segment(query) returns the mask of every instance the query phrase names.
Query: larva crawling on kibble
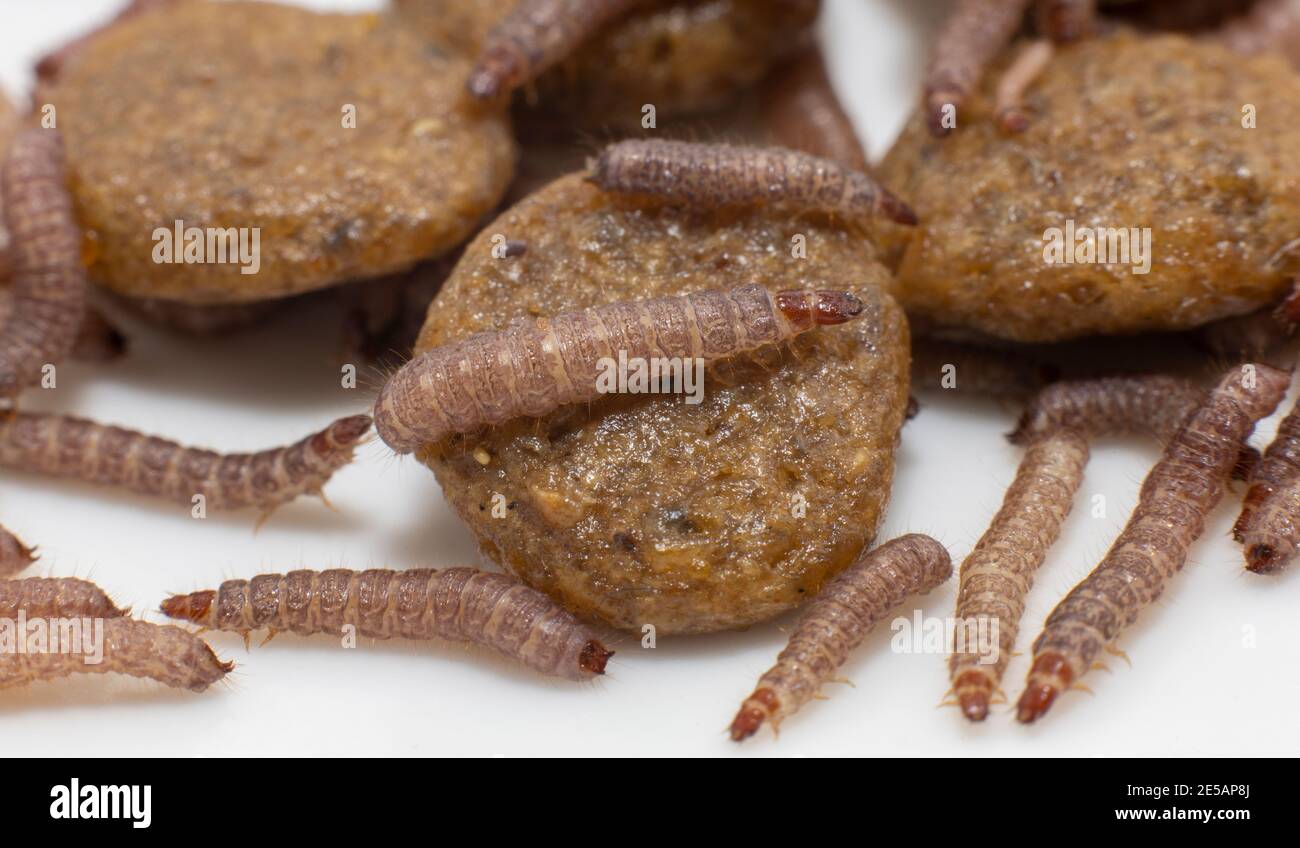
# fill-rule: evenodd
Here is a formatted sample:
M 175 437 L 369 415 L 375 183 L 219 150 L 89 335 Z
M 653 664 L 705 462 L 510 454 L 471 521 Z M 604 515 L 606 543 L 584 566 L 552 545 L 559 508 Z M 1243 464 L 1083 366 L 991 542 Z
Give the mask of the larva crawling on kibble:
M 0 580 L 0 619 L 15 619 L 20 609 L 30 618 L 43 617 L 63 617 L 118 618 L 126 616 L 128 611 L 118 607 L 100 587 L 88 581 L 75 578 L 41 578 L 36 577 L 13 580 Z
M 371 427 L 370 416 L 360 415 L 343 418 L 291 445 L 253 453 L 222 454 L 206 449 L 184 447 L 172 441 L 67 415 L 16 413 L 0 420 L 0 467 L 117 487 L 192 507 L 194 496 L 203 495 L 206 509 L 227 510 L 254 507 L 266 513 L 302 495 L 318 495 L 334 473 L 352 460 L 353 453 Z
M 21 131 L 14 139 L 0 175 L 10 242 L 11 279 L 8 294 L 12 306 L 0 327 L 0 402 L 13 402 L 23 389 L 40 381 L 44 366 L 58 363 L 72 349 L 85 312 L 86 278 L 81 259 L 81 232 L 75 221 L 71 199 L 67 191 L 62 138 L 57 130 L 38 128 Z
M 1234 538 L 1244 546 L 1247 570 L 1257 573 L 1271 573 L 1282 570 L 1295 555 L 1300 542 L 1300 403 L 1280 422 L 1273 441 L 1269 444 L 1250 481 L 1240 514 L 1233 528 Z
M 373 569 L 359 572 L 342 569 L 266 574 L 247 580 L 228 580 L 217 589 L 170 597 L 161 604 L 161 611 L 170 617 L 196 623 L 208 629 L 248 634 L 253 630 L 290 631 L 304 636 L 320 633 L 339 635 L 345 626 L 355 627 L 358 634 L 371 638 L 442 639 L 484 645 L 543 674 L 581 681 L 603 674 L 611 654 L 591 630 L 543 594 L 507 575 L 468 568 L 398 570 Z
M 1099 565 L 1052 611 L 1034 646 L 1034 660 L 1016 712 L 1020 722 L 1031 723 L 1048 711 L 1059 694 L 1072 686 L 1089 670 L 1099 651 L 1109 646 L 1163 591 L 1169 580 L 1183 568 L 1189 547 L 1203 532 L 1205 518 L 1218 502 L 1240 454 L 1240 447 L 1258 420 L 1272 413 L 1290 386 L 1290 374 L 1263 364 L 1247 364 L 1226 374 L 1199 409 L 1178 432 L 1144 482 L 1136 506 L 1127 524 Z
M 626 140 L 609 146 L 588 164 L 588 179 L 607 192 L 653 198 L 698 209 L 775 204 L 800 211 L 824 212 L 856 223 L 881 217 L 908 226 L 918 223 L 910 207 L 866 174 L 833 161 L 790 149 L 662 140 Z
M 463 340 L 423 352 L 400 369 L 382 388 L 373 412 L 379 437 L 393 450 L 404 455 L 454 433 L 464 433 L 523 417 L 540 417 L 563 406 L 594 400 L 601 395 L 600 360 L 667 358 L 698 359 L 708 363 L 783 342 L 818 326 L 845 323 L 860 314 L 863 303 L 849 291 L 795 290 L 772 293 L 759 284 L 726 291 L 705 291 L 682 296 L 615 303 L 534 322 L 520 321 L 501 331 L 478 333 Z
M 929 592 L 950 578 L 952 570 L 950 557 L 943 545 L 926 535 L 910 534 L 893 540 L 869 552 L 826 585 L 809 606 L 776 662 L 760 679 L 754 692 L 744 701 L 731 726 L 729 735 L 737 743 L 753 735 L 766 722 L 775 730 L 781 722 L 810 701 L 863 640 L 871 629 L 913 594 Z
M 160 625 L 118 617 L 103 620 L 103 657 L 99 663 L 88 663 L 85 654 L 75 652 L 0 653 L 0 689 L 22 686 L 38 680 L 51 680 L 77 673 L 101 674 L 111 672 L 153 680 L 171 687 L 201 692 L 233 670 L 233 664 L 221 661 L 204 641 L 187 631 L 173 625 Z

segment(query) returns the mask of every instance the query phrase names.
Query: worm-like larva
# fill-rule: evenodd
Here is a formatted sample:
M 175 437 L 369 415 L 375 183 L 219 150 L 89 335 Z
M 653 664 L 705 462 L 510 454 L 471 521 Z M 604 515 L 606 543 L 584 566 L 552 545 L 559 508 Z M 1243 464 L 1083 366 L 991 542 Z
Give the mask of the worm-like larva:
M 981 651 L 986 646 L 958 642 L 950 660 L 950 677 L 963 714 L 972 721 L 983 721 L 1012 654 L 1026 598 L 1036 572 L 1055 542 L 1081 482 L 1089 454 L 1086 438 L 1079 432 L 1063 429 L 1037 437 L 1029 446 L 998 513 L 961 568 L 955 619 L 973 633 L 982 622 L 997 622 L 997 655 L 990 663 Z
M 996 108 L 999 125 L 1004 132 L 1013 133 L 1023 132 L 1029 125 L 1029 118 L 1023 102 L 1025 92 L 1049 65 L 1055 51 L 1052 41 L 1041 39 L 1026 44 L 998 82 L 996 93 Z
M 1099 651 L 1108 646 L 1162 593 L 1167 582 L 1183 567 L 1189 546 L 1202 534 L 1205 517 L 1219 500 L 1243 444 L 1258 420 L 1272 413 L 1290 384 L 1290 374 L 1260 363 L 1230 371 L 1179 431 L 1143 483 L 1138 503 L 1126 526 L 1099 565 L 1052 611 L 1034 646 L 1034 660 L 1016 712 L 1019 721 L 1029 724 L 1047 712 L 1058 695 L 1087 673 Z
M 1283 363 L 1283 352 L 1294 331 L 1295 324 L 1272 306 L 1248 314 L 1219 320 L 1201 327 L 1195 340 L 1212 355 L 1220 360 L 1234 363 L 1263 360 L 1280 367 Z
M 1000 398 L 1024 398 L 1032 395 L 1057 377 L 1057 371 L 1053 366 L 1039 361 L 1024 353 L 928 338 L 913 338 L 912 365 L 913 382 L 916 387 Z
M 27 578 L 0 581 L 0 619 L 14 619 L 20 609 L 29 617 L 59 618 L 64 617 L 117 618 L 127 615 L 127 611 L 117 607 L 102 589 L 93 583 L 75 578 Z
M 0 420 L 0 467 L 120 487 L 144 495 L 156 496 L 190 506 L 195 495 L 204 495 L 207 509 L 222 510 L 256 507 L 267 512 L 303 494 L 317 494 L 334 473 L 352 460 L 354 450 L 370 428 L 371 419 L 364 415 L 346 417 L 292 445 L 254 453 L 220 454 L 210 450 L 184 447 L 175 442 L 79 418 L 50 414 L 16 413 Z
M 686 204 L 690 209 L 777 203 L 797 209 L 830 213 L 858 222 L 880 215 L 901 224 L 916 225 L 916 215 L 908 206 L 866 174 L 849 169 L 835 161 L 784 148 L 637 139 L 614 143 L 588 164 L 588 178 L 605 191 L 653 197 Z
M 954 128 L 948 119 L 948 110 L 959 108 L 996 54 L 1008 43 L 1021 24 L 1031 0 L 960 0 L 938 36 L 924 85 L 925 109 L 930 129 L 937 136 L 947 135 Z
M 110 618 L 103 621 L 103 655 L 100 663 L 87 662 L 87 654 L 76 652 L 0 653 L 0 689 L 20 686 L 39 680 L 51 680 L 77 673 L 99 674 L 113 672 L 154 680 L 171 687 L 200 692 L 221 679 L 233 668 L 233 664 L 220 661 L 206 643 L 194 635 L 178 627 L 131 620 L 127 618 Z
M 104 363 L 116 360 L 125 355 L 127 348 L 127 338 L 96 309 L 87 309 L 70 353 L 71 358 L 84 362 Z
M 1276 434 L 1251 477 L 1248 491 L 1244 498 L 1242 510 L 1233 528 L 1234 538 L 1245 546 L 1246 569 L 1258 573 L 1271 573 L 1282 569 L 1295 554 L 1300 541 L 1300 467 L 1300 402 L 1279 424 Z
M 857 172 L 869 173 L 869 166 L 863 146 L 851 121 L 834 91 L 820 48 L 811 47 L 793 61 L 770 74 L 762 89 L 762 122 L 780 145 L 834 161 Z
M 774 728 L 813 698 L 876 624 L 888 615 L 912 594 L 928 592 L 951 577 L 951 558 L 942 544 L 927 536 L 912 533 L 893 540 L 869 552 L 830 582 L 813 600 L 776 662 L 760 679 L 754 692 L 744 701 L 730 728 L 731 739 L 739 742 L 753 735 L 766 721 Z
M 862 303 L 850 292 L 794 290 L 773 294 L 758 284 L 726 291 L 702 291 L 685 296 L 621 302 L 532 322 L 520 321 L 501 331 L 477 333 L 463 340 L 426 351 L 403 366 L 383 387 L 375 404 L 375 423 L 381 440 L 402 455 L 446 436 L 523 417 L 539 417 L 563 405 L 592 401 L 601 394 L 600 360 L 668 358 L 703 359 L 706 363 L 788 340 L 817 326 L 844 323 L 861 313 Z
M 1057 43 L 1075 41 L 1089 34 L 1095 26 L 1097 15 L 1097 0 L 1037 0 L 1035 10 L 1036 27 L 1039 33 Z
M 441 639 L 482 644 L 543 674 L 582 681 L 603 673 L 611 654 L 593 632 L 555 602 L 511 576 L 468 568 L 398 570 L 375 569 L 359 572 L 341 569 L 258 575 L 251 580 L 228 580 L 217 589 L 170 597 L 160 607 L 166 615 L 214 629 L 245 634 L 265 628 L 305 635 L 324 633 L 337 635 L 349 624 L 361 635 L 374 638 Z
M 569 56 L 576 47 L 607 24 L 638 6 L 647 4 L 650 0 L 520 0 L 512 11 L 490 31 L 467 82 L 468 92 L 477 99 L 491 99 L 509 93 L 540 75 Z
M 1207 393 L 1190 380 L 1162 375 L 1146 375 L 1062 381 L 1046 387 L 1037 396 L 1021 418 L 1015 431 L 1008 436 L 1011 443 L 1025 445 L 1036 437 L 1063 429 L 1076 430 L 1092 438 L 1112 435 L 1147 434 L 1164 443 L 1169 441 L 1191 414 L 1203 404 Z
M 36 558 L 33 550 L 25 545 L 4 527 L 0 525 L 0 581 L 24 570 L 32 564 Z M 0 582 L 0 590 L 6 584 Z
M 85 305 L 86 281 L 81 259 L 81 233 L 74 219 L 71 199 L 66 189 L 62 139 L 57 130 L 36 128 L 20 132 L 14 139 L 3 168 L 3 192 L 6 218 L 11 240 L 12 279 L 9 287 L 13 307 L 0 329 L 0 401 L 14 399 L 22 389 L 41 380 L 43 366 L 57 362 L 70 351 L 82 321 Z

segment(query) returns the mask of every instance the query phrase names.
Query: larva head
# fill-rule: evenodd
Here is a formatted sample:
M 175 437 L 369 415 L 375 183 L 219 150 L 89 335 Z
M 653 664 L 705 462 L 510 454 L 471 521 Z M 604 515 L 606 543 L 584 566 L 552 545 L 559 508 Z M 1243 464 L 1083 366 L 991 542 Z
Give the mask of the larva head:
M 777 293 L 774 298 L 777 307 L 797 330 L 809 329 L 813 327 L 840 324 L 851 320 L 861 314 L 864 307 L 862 301 L 851 292 L 834 290 L 788 290 Z
M 161 603 L 160 608 L 163 614 L 173 619 L 188 621 L 204 625 L 208 620 L 212 605 L 216 598 L 217 593 L 212 590 L 205 590 L 185 595 L 176 595 L 166 599 Z
M 954 683 L 954 689 L 963 715 L 972 722 L 979 722 L 986 719 L 994 683 L 988 673 L 979 669 L 969 669 L 961 674 Z
M 1262 543 L 1257 543 L 1247 545 L 1246 554 L 1246 570 L 1256 574 L 1278 574 L 1284 569 L 1295 554 L 1294 546 L 1283 543 L 1276 544 Z
M 1064 656 L 1054 652 L 1049 652 L 1037 656 L 1031 669 L 1026 687 L 1019 700 L 1017 707 L 1017 721 L 1026 724 L 1031 723 L 1043 715 L 1049 710 L 1057 696 L 1068 687 L 1073 679 L 1074 674 Z
M 730 729 L 730 736 L 733 741 L 740 742 L 755 734 L 769 717 L 776 714 L 780 707 L 779 698 L 771 688 L 760 687 L 745 701 L 734 719 Z
M 609 658 L 613 656 L 615 652 L 607 649 L 597 640 L 590 640 L 584 646 L 579 654 L 578 665 L 582 671 L 594 675 L 603 675 Z
M 331 424 L 326 432 L 337 447 L 352 447 L 359 443 L 369 430 L 372 424 L 372 418 L 364 413 L 340 419 Z

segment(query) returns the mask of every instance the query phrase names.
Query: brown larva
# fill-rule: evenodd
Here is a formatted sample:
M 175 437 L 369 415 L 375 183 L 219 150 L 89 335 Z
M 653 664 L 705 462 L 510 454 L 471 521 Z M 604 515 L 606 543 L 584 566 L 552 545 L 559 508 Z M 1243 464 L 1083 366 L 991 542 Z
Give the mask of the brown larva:
M 638 6 L 647 4 L 648 0 L 520 0 L 512 11 L 489 32 L 467 82 L 468 92 L 477 99 L 491 99 L 509 93 L 540 76 L 543 72 L 562 61 L 585 40 L 610 22 Z
M 1128 523 L 1101 563 L 1054 608 L 1034 646 L 1034 660 L 1016 712 L 1019 722 L 1030 723 L 1046 713 L 1058 695 L 1086 673 L 1100 650 L 1108 646 L 1162 593 L 1167 582 L 1182 568 L 1189 548 L 1203 530 L 1205 517 L 1219 500 L 1244 442 L 1258 420 L 1272 413 L 1290 384 L 1290 374 L 1263 364 L 1252 364 L 1229 372 L 1168 445 L 1162 457 L 1144 481 L 1138 503 Z
M 1280 423 L 1273 441 L 1269 445 L 1251 478 L 1240 515 L 1233 528 L 1234 538 L 1245 546 L 1246 569 L 1258 573 L 1270 573 L 1283 569 L 1295 554 L 1300 541 L 1300 528 L 1296 525 L 1300 517 L 1300 403 Z
M 247 634 L 254 630 L 289 631 L 303 635 L 322 633 L 339 635 L 345 626 L 355 627 L 358 634 L 372 638 L 443 639 L 485 645 L 544 674 L 582 681 L 603 673 L 611 654 L 588 628 L 548 597 L 510 576 L 467 568 L 395 570 L 375 569 L 359 572 L 340 569 L 259 575 L 251 580 L 228 580 L 217 589 L 170 597 L 160 607 L 167 616 L 193 622 L 210 629 Z
M 1032 395 L 1057 376 L 1056 369 L 1022 353 L 928 338 L 912 338 L 912 372 L 914 385 L 919 388 L 935 389 L 963 394 L 1008 398 L 1023 398 Z M 952 377 L 946 384 L 945 377 Z
M 851 120 L 836 95 L 819 48 L 811 47 L 793 61 L 770 74 L 762 89 L 762 120 L 780 145 L 828 159 L 858 172 L 868 173 L 869 167 L 864 149 Z
M 195 495 L 204 495 L 207 509 L 226 510 L 255 507 L 267 512 L 303 494 L 317 494 L 336 471 L 351 461 L 355 449 L 370 428 L 371 419 L 364 415 L 346 417 L 290 446 L 253 453 L 221 454 L 203 449 L 184 447 L 171 441 L 78 418 L 47 414 L 17 413 L 0 420 L 0 467 L 120 487 L 137 493 L 159 497 L 190 506 Z
M 100 587 L 90 582 L 74 578 L 26 578 L 0 581 L 0 619 L 15 619 L 20 609 L 30 618 L 39 617 L 53 618 L 66 617 L 114 618 L 126 616 L 127 612 L 116 605 Z
M 1169 441 L 1191 414 L 1203 404 L 1207 393 L 1190 380 L 1164 375 L 1143 375 L 1063 381 L 1047 386 L 1035 398 L 1021 418 L 1015 431 L 1008 436 L 1012 443 L 1024 445 L 1039 436 L 1066 428 L 1076 430 L 1092 437 L 1131 434 L 1147 434 L 1162 442 Z
M 927 592 L 946 581 L 952 574 L 951 558 L 943 545 L 926 535 L 910 534 L 893 540 L 869 552 L 825 586 L 813 600 L 773 667 L 761 677 L 754 692 L 744 701 L 731 726 L 731 738 L 739 742 L 751 736 L 766 722 L 776 729 L 781 722 L 814 697 L 873 627 L 913 594 Z
M 99 674 L 113 672 L 157 681 L 171 687 L 200 692 L 221 679 L 233 668 L 233 664 L 220 661 L 206 643 L 194 635 L 178 627 L 131 620 L 127 618 L 110 618 L 103 621 L 103 655 L 101 663 L 87 663 L 85 654 L 71 652 L 45 653 L 0 653 L 0 689 L 16 687 L 40 680 L 50 680 L 78 673 Z
M 1025 45 L 998 82 L 995 98 L 995 106 L 999 125 L 1004 132 L 1016 133 L 1025 131 L 1029 125 L 1029 118 L 1023 102 L 1025 92 L 1049 65 L 1055 51 L 1053 42 L 1041 38 Z
M 1089 34 L 1095 27 L 1097 15 L 1097 0 L 1037 0 L 1035 7 L 1035 19 L 1037 31 L 1057 43 L 1075 41 Z
M 87 309 L 70 352 L 71 358 L 84 362 L 102 363 L 113 361 L 122 357 L 127 352 L 127 338 L 96 309 Z
M 851 221 L 862 221 L 881 216 L 900 224 L 915 225 L 918 218 L 908 206 L 865 173 L 851 170 L 839 163 L 803 152 L 774 147 L 757 147 L 662 140 L 627 140 L 610 145 L 588 164 L 588 178 L 607 192 L 649 197 L 680 203 L 694 209 L 774 203 L 800 210 L 830 213 Z
M 988 662 L 976 646 L 956 645 L 950 660 L 950 678 L 963 715 L 973 721 L 983 721 L 1012 654 L 1027 596 L 1035 573 L 1058 537 L 1083 476 L 1090 451 L 1084 435 L 1074 430 L 1062 429 L 1039 436 L 1029 446 L 1001 507 L 977 545 L 961 566 L 955 619 L 967 626 L 996 620 L 998 641 L 996 662 Z
M 986 67 L 1019 28 L 1031 0 L 959 0 L 955 9 L 946 21 L 937 39 L 924 84 L 925 111 L 931 131 L 936 135 L 946 135 L 954 129 L 947 113 L 960 107 L 981 77 Z
M 34 550 L 25 545 L 4 527 L 0 525 L 0 581 L 24 570 L 32 564 L 36 558 Z M 0 583 L 0 588 L 5 584 Z
M 40 381 L 44 366 L 60 361 L 71 349 L 82 322 L 85 305 L 86 283 L 81 258 L 81 236 L 66 187 L 62 139 L 57 130 L 36 128 L 23 131 L 14 138 L 3 168 L 3 192 L 6 218 L 11 240 L 12 277 L 9 290 L 13 309 L 0 327 L 0 401 L 14 399 L 23 389 Z
M 699 359 L 709 362 L 786 341 L 817 326 L 844 323 L 861 313 L 862 302 L 850 292 L 794 290 L 773 294 L 758 284 L 725 291 L 703 291 L 684 296 L 621 302 L 532 322 L 520 321 L 501 331 L 478 333 L 458 342 L 429 350 L 412 359 L 386 382 L 375 404 L 375 423 L 381 439 L 393 450 L 404 455 L 445 437 L 522 417 L 538 417 L 565 405 L 592 401 L 600 395 L 599 364 L 601 360 L 668 358 Z

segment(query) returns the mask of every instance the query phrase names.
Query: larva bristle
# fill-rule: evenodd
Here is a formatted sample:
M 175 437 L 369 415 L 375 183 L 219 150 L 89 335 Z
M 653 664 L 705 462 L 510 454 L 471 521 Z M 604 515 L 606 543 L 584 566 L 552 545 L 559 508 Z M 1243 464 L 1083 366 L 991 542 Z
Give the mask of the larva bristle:
M 841 323 L 863 313 L 863 303 L 851 293 L 839 291 L 795 291 L 772 294 L 758 284 L 725 291 L 705 291 L 683 296 L 616 303 L 538 321 L 516 323 L 501 331 L 479 333 L 457 342 L 425 351 L 398 370 L 381 388 L 373 413 L 380 438 L 397 453 L 410 453 L 452 434 L 469 432 L 519 418 L 536 418 L 566 405 L 591 402 L 601 395 L 599 362 L 674 357 L 712 362 L 789 340 L 820 325 Z
M 812 698 L 862 641 L 875 624 L 887 616 L 912 594 L 927 592 L 949 579 L 952 569 L 950 557 L 943 545 L 928 536 L 912 534 L 897 538 L 869 552 L 830 582 L 813 600 L 774 665 L 760 679 L 753 693 L 743 702 L 731 726 L 731 738 L 739 742 L 752 735 L 765 723 L 774 727 Z
M 654 198 L 698 209 L 775 204 L 801 211 L 817 211 L 860 222 L 880 217 L 911 227 L 919 222 L 913 209 L 866 174 L 851 170 L 836 162 L 799 151 L 775 147 L 758 147 L 665 140 L 632 139 L 610 145 L 588 164 L 588 179 L 607 192 Z

